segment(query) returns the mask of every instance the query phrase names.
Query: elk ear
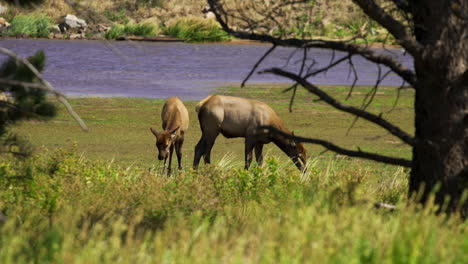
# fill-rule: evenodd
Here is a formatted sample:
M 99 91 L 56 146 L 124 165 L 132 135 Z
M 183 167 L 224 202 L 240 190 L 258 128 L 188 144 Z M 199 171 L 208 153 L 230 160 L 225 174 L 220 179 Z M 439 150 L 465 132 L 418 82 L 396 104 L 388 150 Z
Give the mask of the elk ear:
M 177 127 L 171 131 L 169 132 L 173 135 L 171 136 L 175 136 L 176 132 L 179 130 L 180 126 Z
M 158 133 L 155 129 L 154 129 L 151 127 L 150 126 L 150 130 L 156 137 Z

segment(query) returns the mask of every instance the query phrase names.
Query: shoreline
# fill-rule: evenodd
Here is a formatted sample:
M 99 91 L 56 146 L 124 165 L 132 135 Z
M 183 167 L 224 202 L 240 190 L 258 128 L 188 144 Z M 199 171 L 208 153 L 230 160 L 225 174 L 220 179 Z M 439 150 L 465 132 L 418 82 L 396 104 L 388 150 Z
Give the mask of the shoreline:
M 22 37 L 16 37 L 0 36 L 0 41 L 3 40 L 54 40 L 77 41 L 88 41 L 90 40 L 97 41 L 120 42 L 129 41 L 161 43 L 169 43 L 176 42 L 180 43 L 197 44 L 216 44 L 239 45 L 268 45 L 272 43 L 246 39 L 233 39 L 229 41 L 217 41 L 195 42 L 190 42 L 182 39 L 161 35 L 159 36 L 145 37 L 129 36 L 114 40 L 107 39 L 102 37 L 93 37 L 71 38 L 56 38 L 54 37 L 50 38 Z M 387 49 L 403 49 L 401 45 L 390 44 L 386 44 L 381 42 L 374 42 L 376 43 L 360 44 L 355 45 L 369 46 L 370 48 Z M 339 39 L 334 41 L 340 41 Z M 321 39 L 320 37 L 316 39 Z

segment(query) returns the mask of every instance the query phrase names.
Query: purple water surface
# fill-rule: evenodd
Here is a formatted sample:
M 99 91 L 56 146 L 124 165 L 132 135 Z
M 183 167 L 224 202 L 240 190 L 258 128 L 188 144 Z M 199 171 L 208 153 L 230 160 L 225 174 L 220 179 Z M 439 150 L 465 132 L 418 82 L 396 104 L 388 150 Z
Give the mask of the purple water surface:
M 22 56 L 28 56 L 39 50 L 45 50 L 47 57 L 47 66 L 43 74 L 57 89 L 69 96 L 108 96 L 131 97 L 164 98 L 171 96 L 178 96 L 186 100 L 194 100 L 204 98 L 218 87 L 240 83 L 257 61 L 271 45 L 265 44 L 202 44 L 139 42 L 115 42 L 84 40 L 49 40 L 7 39 L 0 41 L 0 46 L 10 49 Z M 299 66 L 300 51 L 293 54 L 294 49 L 280 48 L 274 51 L 258 68 L 283 67 L 290 70 L 297 70 Z M 344 63 L 332 69 L 325 74 L 318 75 L 310 80 L 317 84 L 343 85 L 352 83 L 353 78 L 349 74 L 349 65 Z M 371 85 L 375 83 L 378 70 L 374 64 L 356 56 L 354 62 L 359 75 L 358 85 Z M 327 65 L 332 57 L 332 51 L 320 49 L 313 49 L 309 51 L 310 57 L 309 63 L 315 62 L 314 68 Z M 291 83 L 287 79 L 269 74 L 254 74 L 249 83 Z M 395 49 L 391 51 L 380 50 L 398 58 L 406 67 L 411 67 L 413 58 L 404 55 L 402 50 Z M 381 84 L 399 86 L 403 81 L 394 74 L 390 74 Z M 344 53 L 335 53 L 335 58 L 340 58 Z

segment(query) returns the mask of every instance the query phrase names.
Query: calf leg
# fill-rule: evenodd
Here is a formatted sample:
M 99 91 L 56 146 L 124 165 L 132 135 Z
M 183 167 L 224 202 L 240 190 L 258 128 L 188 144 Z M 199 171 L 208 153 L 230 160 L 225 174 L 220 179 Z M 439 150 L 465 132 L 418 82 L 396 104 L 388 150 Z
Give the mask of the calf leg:
M 168 157 L 167 156 L 164 158 L 164 162 L 161 172 L 161 174 L 164 174 L 165 172 L 167 160 Z
M 182 138 L 179 138 L 176 142 L 176 147 L 175 145 L 178 162 L 178 169 L 181 170 L 182 170 L 182 147 L 184 140 L 183 136 Z
M 258 166 L 260 166 L 260 168 L 263 164 L 263 147 L 265 145 L 261 143 L 257 143 L 255 146 L 255 153 Z
M 171 168 L 172 158 L 174 150 L 174 144 L 171 144 L 170 148 L 169 157 L 169 161 L 167 174 L 168 176 L 171 175 L 171 171 L 172 173 Z

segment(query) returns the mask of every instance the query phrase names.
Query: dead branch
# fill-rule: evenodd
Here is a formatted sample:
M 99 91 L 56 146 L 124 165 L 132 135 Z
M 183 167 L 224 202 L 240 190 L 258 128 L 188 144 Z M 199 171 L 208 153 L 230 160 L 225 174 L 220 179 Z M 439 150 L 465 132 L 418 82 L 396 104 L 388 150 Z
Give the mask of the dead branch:
M 208 0 L 210 7 L 219 23 L 226 32 L 238 38 L 269 42 L 275 45 L 288 47 L 307 48 L 321 48 L 340 51 L 347 52 L 351 55 L 359 55 L 368 60 L 377 64 L 381 64 L 389 68 L 409 84 L 414 87 L 416 83 L 416 78 L 414 72 L 404 66 L 398 61 L 392 57 L 382 54 L 380 54 L 366 46 L 343 42 L 344 41 L 334 41 L 317 39 L 279 38 L 265 34 L 261 34 L 251 31 L 249 32 L 234 30 L 227 24 L 229 16 L 218 0 Z
M 314 85 L 303 78 L 293 73 L 285 71 L 281 69 L 275 68 L 271 69 L 263 71 L 259 73 L 270 73 L 285 77 L 290 79 L 298 83 L 310 92 L 318 96 L 322 100 L 339 110 L 358 116 L 379 126 L 390 132 L 393 135 L 399 138 L 408 145 L 413 146 L 417 143 L 414 138 L 399 128 L 381 117 L 355 107 L 343 104 Z
M 319 139 L 302 137 L 298 136 L 294 136 L 290 134 L 282 132 L 276 128 L 269 126 L 263 126 L 259 129 L 268 129 L 269 133 L 273 133 L 278 134 L 287 138 L 301 142 L 310 143 L 320 145 L 326 148 L 339 154 L 371 160 L 388 164 L 401 166 L 406 167 L 411 167 L 412 165 L 411 160 L 400 158 L 391 157 L 359 150 L 357 151 L 346 149 L 338 146 L 328 141 Z
M 60 102 L 64 105 L 70 115 L 77 121 L 80 126 L 84 131 L 88 131 L 88 128 L 84 122 L 80 117 L 73 109 L 67 100 L 65 96 L 54 88 L 48 81 L 44 79 L 39 71 L 27 60 L 18 56 L 17 54 L 5 48 L 0 47 L 0 53 L 4 54 L 8 56 L 25 65 L 36 77 L 42 84 L 42 87 L 37 87 L 37 89 L 41 89 L 46 91 L 54 95 L 57 99 Z
M 410 54 L 414 57 L 419 57 L 421 52 L 423 48 L 421 44 L 417 42 L 413 35 L 408 32 L 406 27 L 397 20 L 390 15 L 373 0 L 353 0 L 370 18 L 376 21 L 389 31 Z

